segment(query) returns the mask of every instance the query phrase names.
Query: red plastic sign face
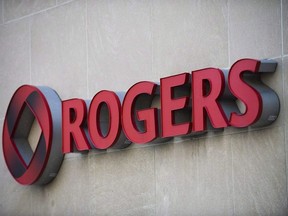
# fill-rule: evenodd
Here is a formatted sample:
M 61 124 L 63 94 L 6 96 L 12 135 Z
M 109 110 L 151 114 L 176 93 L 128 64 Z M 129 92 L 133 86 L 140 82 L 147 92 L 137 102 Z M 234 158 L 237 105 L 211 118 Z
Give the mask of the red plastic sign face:
M 82 99 L 73 99 L 61 101 L 56 92 L 47 87 L 22 86 L 15 93 L 10 102 L 4 122 L 3 133 L 3 149 L 6 163 L 13 177 L 21 184 L 46 184 L 54 178 L 60 167 L 63 158 L 63 154 L 75 151 L 84 151 L 92 149 L 125 148 L 132 143 L 143 144 L 150 142 L 165 142 L 176 136 L 192 136 L 202 134 L 212 130 L 222 130 L 227 126 L 240 127 L 260 127 L 270 124 L 275 121 L 279 113 L 280 107 L 279 99 L 276 93 L 261 81 L 261 73 L 275 72 L 277 62 L 269 60 L 242 59 L 234 63 L 230 70 L 212 68 L 208 68 L 163 78 L 160 81 L 160 85 L 152 82 L 144 81 L 136 83 L 126 93 L 104 90 L 97 93 L 90 102 Z M 40 126 L 41 134 L 35 152 L 31 148 L 28 138 L 32 125 L 36 120 Z M 240 101 L 242 105 L 242 111 L 238 106 Z

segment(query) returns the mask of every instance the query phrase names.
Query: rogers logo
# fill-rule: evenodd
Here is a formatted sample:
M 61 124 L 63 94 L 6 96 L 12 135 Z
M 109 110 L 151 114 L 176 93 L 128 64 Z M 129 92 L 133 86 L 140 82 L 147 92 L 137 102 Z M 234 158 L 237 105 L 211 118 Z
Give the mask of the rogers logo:
M 61 149 L 61 101 L 56 92 L 49 88 L 45 87 L 37 87 L 25 85 L 19 88 L 14 94 L 9 105 L 4 122 L 3 131 L 3 147 L 4 157 L 8 168 L 13 177 L 21 184 L 27 185 L 34 184 L 45 184 L 49 182 L 55 177 L 62 162 L 63 156 Z M 41 134 L 39 138 L 38 143 L 34 151 L 32 150 L 28 139 L 29 133 L 34 121 L 37 121 L 41 129 Z
M 104 90 L 97 93 L 90 102 L 82 99 L 73 99 L 62 101 L 53 89 L 46 87 L 38 87 L 26 85 L 20 87 L 14 94 L 8 107 L 4 122 L 2 139 L 4 156 L 8 169 L 17 182 L 24 185 L 37 184 L 44 185 L 54 179 L 61 165 L 64 154 L 76 151 L 84 151 L 92 149 L 124 148 L 133 143 L 144 144 L 150 142 L 164 143 L 176 136 L 198 136 L 212 130 L 222 130 L 227 126 L 240 127 L 262 127 L 272 123 L 277 119 L 280 111 L 280 103 L 277 94 L 261 81 L 261 73 L 276 72 L 277 62 L 270 60 L 241 59 L 233 64 L 230 70 L 212 68 L 208 68 L 161 78 L 160 85 L 152 82 L 144 81 L 136 83 L 126 93 Z M 34 151 L 29 141 L 29 133 L 35 123 L 39 125 L 41 132 L 39 136 L 38 143 Z

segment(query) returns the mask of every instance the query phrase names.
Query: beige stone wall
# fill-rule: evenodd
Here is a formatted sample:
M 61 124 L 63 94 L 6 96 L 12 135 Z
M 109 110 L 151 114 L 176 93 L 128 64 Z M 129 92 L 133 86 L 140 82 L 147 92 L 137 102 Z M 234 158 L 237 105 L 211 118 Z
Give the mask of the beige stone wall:
M 125 150 L 117 151 L 108 150 L 109 153 L 67 154 L 56 179 L 50 184 L 44 187 L 30 186 L 20 186 L 11 176 L 0 153 L 0 215 L 288 215 L 287 205 L 288 127 L 288 86 L 288 0 L 244 0 L 240 1 L 226 0 L 213 1 L 209 0 L 194 1 L 182 0 L 102 1 L 83 0 L 77 1 L 53 0 L 29 0 L 24 1 L 0 0 L 0 119 L 1 131 L 7 105 L 14 91 L 22 84 L 47 85 L 55 89 L 62 99 L 77 97 L 90 98 L 98 91 L 104 89 L 125 91 L 133 84 L 142 80 L 158 81 L 161 77 L 211 66 L 220 68 L 229 67 L 238 59 L 243 57 L 276 59 L 279 64 L 275 74 L 265 76 L 263 80 L 277 92 L 281 101 L 281 115 L 274 124 L 266 128 L 241 130 L 230 128 L 220 133 L 207 135 L 199 139 L 183 139 L 177 138 L 168 143 L 159 145 L 133 145 Z

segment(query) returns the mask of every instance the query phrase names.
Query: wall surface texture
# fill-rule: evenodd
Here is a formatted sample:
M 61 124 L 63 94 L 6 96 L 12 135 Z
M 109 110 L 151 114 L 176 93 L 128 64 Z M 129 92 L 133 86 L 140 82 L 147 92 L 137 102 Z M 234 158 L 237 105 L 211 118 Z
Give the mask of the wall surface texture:
M 268 58 L 278 61 L 278 67 L 276 73 L 263 76 L 263 81 L 276 91 L 280 98 L 281 104 L 280 116 L 274 124 L 260 129 L 247 128 L 243 129 L 227 128 L 221 133 L 209 133 L 199 138 L 176 138 L 167 143 L 155 145 L 151 144 L 142 145 L 134 144 L 123 150 L 93 151 L 86 154 L 72 153 L 66 155 L 61 168 L 55 180 L 44 187 L 19 185 L 11 176 L 6 166 L 2 152 L 0 156 L 0 215 L 206 215 L 288 215 L 287 199 L 288 137 L 288 0 L 282 0 L 190 0 L 118 0 L 80 0 L 76 1 L 54 0 L 0 0 L 0 133 L 8 104 L 15 90 L 23 84 L 46 85 L 56 90 L 62 99 L 77 98 L 91 99 L 101 89 L 127 91 L 130 86 L 139 81 L 158 81 L 162 77 L 208 67 L 230 68 L 235 61 L 245 57 L 261 59 Z

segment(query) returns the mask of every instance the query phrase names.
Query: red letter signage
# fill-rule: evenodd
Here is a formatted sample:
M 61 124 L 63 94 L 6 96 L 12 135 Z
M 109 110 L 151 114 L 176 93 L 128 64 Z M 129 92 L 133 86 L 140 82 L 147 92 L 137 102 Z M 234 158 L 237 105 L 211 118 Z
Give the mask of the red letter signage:
M 111 148 L 126 148 L 133 142 L 139 144 L 151 142 L 165 142 L 176 136 L 193 136 L 203 134 L 211 130 L 218 130 L 229 126 L 238 127 L 260 127 L 268 125 L 276 120 L 280 111 L 280 104 L 278 96 L 274 91 L 262 82 L 260 74 L 275 72 L 277 66 L 277 62 L 270 60 L 241 59 L 233 64 L 231 70 L 225 69 L 208 68 L 162 78 L 159 85 L 153 82 L 141 81 L 132 86 L 127 92 L 115 92 L 104 90 L 97 93 L 91 101 L 80 99 L 73 99 L 61 101 L 56 92 L 47 87 L 38 87 L 25 85 L 19 88 L 13 96 L 8 107 L 3 127 L 3 150 L 6 163 L 13 177 L 21 184 L 47 184 L 55 177 L 60 167 L 64 154 L 76 151 L 86 151 L 92 148 L 104 150 Z M 32 149 L 28 138 L 31 129 L 35 122 L 40 125 L 41 133 L 35 152 Z M 155 106 L 155 102 L 159 102 L 160 106 Z M 242 109 L 238 104 L 243 104 Z

